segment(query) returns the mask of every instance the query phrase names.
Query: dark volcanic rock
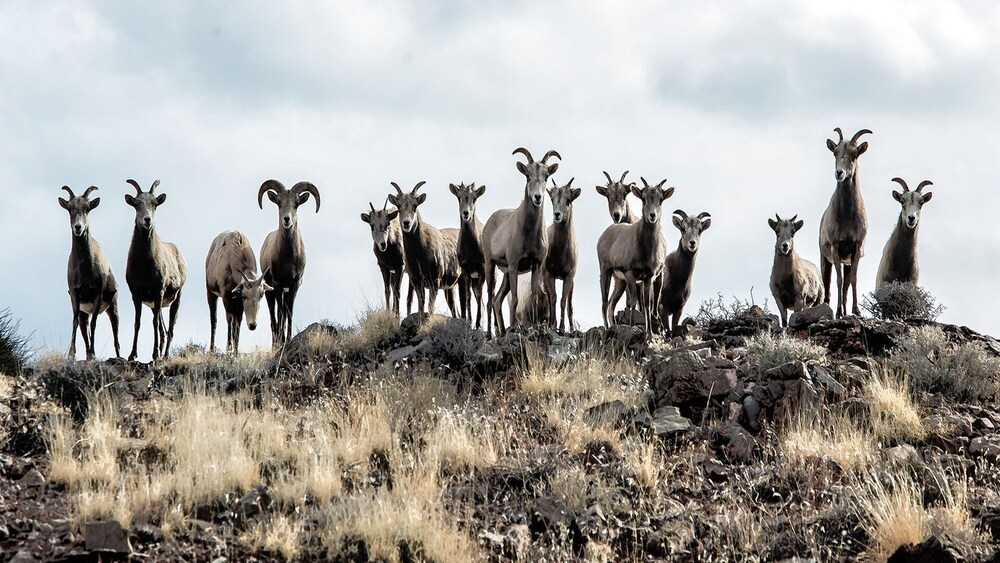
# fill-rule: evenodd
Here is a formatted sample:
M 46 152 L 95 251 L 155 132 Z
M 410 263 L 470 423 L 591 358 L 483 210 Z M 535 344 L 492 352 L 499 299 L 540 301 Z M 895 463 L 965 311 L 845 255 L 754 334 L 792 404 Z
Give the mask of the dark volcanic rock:
M 588 409 L 585 414 L 585 419 L 588 424 L 592 426 L 611 426 L 615 428 L 621 428 L 627 425 L 632 417 L 632 413 L 621 400 L 615 400 L 608 402 L 602 403 Z
M 946 546 L 936 537 L 932 537 L 919 544 L 902 546 L 888 558 L 887 563 L 957 563 L 963 559 L 953 551 L 954 550 Z
M 91 551 L 96 551 L 128 554 L 131 550 L 127 533 L 116 520 L 102 521 L 87 522 L 83 524 L 83 535 L 86 548 Z
M 677 436 L 691 429 L 692 425 L 689 419 L 681 416 L 679 409 L 673 406 L 665 406 L 657 409 L 653 414 L 653 420 L 652 424 L 653 434 L 661 438 L 669 438 Z
M 551 499 L 539 499 L 530 511 L 529 527 L 533 541 L 546 540 L 550 542 L 568 536 L 572 543 L 573 552 L 578 556 L 582 556 L 587 539 L 583 534 L 577 522 L 577 516 L 573 511 Z
M 788 327 L 794 329 L 799 329 L 808 327 L 815 323 L 825 319 L 833 319 L 834 315 L 831 307 L 827 304 L 821 304 L 816 306 L 793 313 L 788 320 Z

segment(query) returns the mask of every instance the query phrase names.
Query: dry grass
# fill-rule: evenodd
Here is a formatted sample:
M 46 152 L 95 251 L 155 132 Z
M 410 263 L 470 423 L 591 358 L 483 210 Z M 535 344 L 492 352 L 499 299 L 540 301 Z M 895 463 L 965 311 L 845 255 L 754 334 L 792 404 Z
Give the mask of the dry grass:
M 861 471 L 869 467 L 877 458 L 877 446 L 875 436 L 869 428 L 853 420 L 845 412 L 830 410 L 822 410 L 814 414 L 801 414 L 787 425 L 780 442 L 780 448 L 785 458 L 794 466 L 800 466 L 817 461 L 832 461 L 842 470 L 849 473 Z
M 493 437 L 495 424 L 489 417 L 457 409 L 453 410 L 442 410 L 436 415 L 437 425 L 428 433 L 426 451 L 429 462 L 439 464 L 447 473 L 458 473 L 482 468 L 496 464 L 499 457 Z
M 996 398 L 1000 389 L 1000 359 L 993 357 L 981 342 L 968 342 L 956 345 L 950 342 L 942 329 L 934 326 L 926 326 L 913 329 L 897 342 L 897 349 L 890 361 L 890 365 L 906 373 L 914 389 L 941 394 L 955 401 L 988 400 Z
M 901 546 L 920 543 L 930 535 L 929 515 L 922 505 L 922 489 L 908 474 L 892 474 L 881 479 L 873 475 L 865 484 L 858 487 L 858 501 L 863 526 L 870 539 L 868 554 L 874 561 L 884 561 Z
M 303 522 L 281 514 L 277 514 L 262 520 L 247 533 L 241 536 L 241 541 L 253 549 L 281 555 L 287 562 L 295 559 L 300 553 L 301 536 L 303 532 Z
M 827 349 L 804 340 L 782 334 L 776 337 L 769 332 L 763 332 L 748 339 L 747 344 L 747 356 L 751 363 L 758 373 L 762 373 L 770 369 L 796 360 L 803 361 L 824 359 L 827 354 Z
M 905 374 L 897 370 L 882 369 L 878 374 L 873 374 L 865 384 L 865 395 L 869 404 L 871 424 L 875 435 L 881 441 L 919 441 L 924 439 L 927 434 L 919 410 L 911 393 L 908 379 Z
M 381 308 L 371 308 L 360 314 L 355 325 L 349 328 L 337 331 L 331 330 L 313 330 L 307 336 L 305 344 L 306 349 L 312 354 L 323 357 L 339 354 L 347 356 L 356 355 L 374 347 L 384 340 L 390 337 L 399 327 L 400 321 L 395 312 Z

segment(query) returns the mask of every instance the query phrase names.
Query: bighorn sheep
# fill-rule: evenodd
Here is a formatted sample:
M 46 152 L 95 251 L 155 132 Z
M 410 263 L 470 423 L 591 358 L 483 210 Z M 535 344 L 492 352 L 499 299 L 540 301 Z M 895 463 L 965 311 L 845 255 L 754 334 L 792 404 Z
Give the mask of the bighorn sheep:
M 790 219 L 782 219 L 776 213 L 776 219 L 768 219 L 768 223 L 776 235 L 775 251 L 770 282 L 770 287 L 780 314 L 782 327 L 787 327 L 787 312 L 789 308 L 794 312 L 823 303 L 824 293 L 819 270 L 815 264 L 800 257 L 794 248 L 794 236 L 802 227 L 804 223 L 795 216 Z
M 250 330 L 256 330 L 259 304 L 265 292 L 274 289 L 264 282 L 264 277 L 257 274 L 257 262 L 247 237 L 243 233 L 236 231 L 224 231 L 213 240 L 206 258 L 206 285 L 211 327 L 210 350 L 215 352 L 215 338 L 217 323 L 217 302 L 221 297 L 226 315 L 227 327 L 227 352 L 238 353 L 241 324 L 245 312 L 247 325 Z
M 69 195 L 69 199 L 58 198 L 59 205 L 69 212 L 72 240 L 67 277 L 73 317 L 71 342 L 68 355 L 71 360 L 76 358 L 76 338 L 78 325 L 84 342 L 87 360 L 95 359 L 95 330 L 98 317 L 106 311 L 111 323 L 116 358 L 120 356 L 120 351 L 118 331 L 119 322 L 117 299 L 118 287 L 110 263 L 98 242 L 91 236 L 89 228 L 89 213 L 99 205 L 101 198 L 89 199 L 90 192 L 99 189 L 95 186 L 88 187 L 81 196 L 76 196 L 68 186 L 62 186 Z
M 608 200 L 609 213 L 614 223 L 620 223 L 631 224 L 637 221 L 638 217 L 631 210 L 627 199 L 634 182 L 626 183 L 625 178 L 630 171 L 626 170 L 618 181 L 613 181 L 608 172 L 603 171 L 608 182 L 607 186 L 596 185 L 597 192 Z M 634 310 L 637 305 L 635 295 L 626 288 L 626 308 Z M 619 286 L 624 286 L 624 280 L 616 276 L 614 280 L 615 284 L 615 293 L 618 293 Z M 613 310 L 617 305 L 617 301 L 611 305 Z
M 857 277 L 858 263 L 864 252 L 864 244 L 868 227 L 867 217 L 857 177 L 857 160 L 868 148 L 868 142 L 858 144 L 858 139 L 863 135 L 873 133 L 867 129 L 859 130 L 849 141 L 845 140 L 841 128 L 834 128 L 840 138 L 838 142 L 828 139 L 826 144 L 835 157 L 835 176 L 838 184 L 820 223 L 819 239 L 824 290 L 824 302 L 829 304 L 831 299 L 830 286 L 832 269 L 836 269 L 838 301 L 837 312 L 838 318 L 846 315 L 847 292 L 850 288 L 853 293 L 853 315 L 860 314 L 857 296 Z
M 894 282 L 918 283 L 919 271 L 917 256 L 917 242 L 918 226 L 922 206 L 932 199 L 932 192 L 922 193 L 923 188 L 933 184 L 930 180 L 925 180 L 919 184 L 915 191 L 910 191 L 904 180 L 897 177 L 891 180 L 901 185 L 904 192 L 892 191 L 893 197 L 902 207 L 896 226 L 885 246 L 878 271 L 876 287 L 880 288 L 886 284 Z
M 130 179 L 126 181 L 133 186 L 137 192 L 135 196 L 128 194 L 124 195 L 126 203 L 136 210 L 135 224 L 126 267 L 126 280 L 131 292 L 135 310 L 134 339 L 129 361 L 134 361 L 136 357 L 142 307 L 146 305 L 152 309 L 154 343 L 152 357 L 154 361 L 168 355 L 173 336 L 183 286 L 186 280 L 187 269 L 185 261 L 175 244 L 162 242 L 155 232 L 153 221 L 156 209 L 166 201 L 166 194 L 155 195 L 154 191 L 159 184 L 159 180 L 154 181 L 148 192 L 143 192 L 136 180 Z M 169 329 L 164 327 L 162 308 L 169 305 Z
M 278 208 L 279 227 L 268 234 L 262 246 L 260 256 L 261 268 L 264 273 L 264 282 L 273 288 L 265 293 L 269 311 L 272 334 L 272 344 L 276 346 L 283 345 L 291 338 L 294 301 L 302 280 L 306 263 L 305 248 L 297 221 L 297 208 L 309 200 L 310 194 L 315 200 L 315 210 L 318 214 L 321 202 L 319 191 L 312 183 L 304 181 L 296 183 L 289 191 L 279 180 L 269 179 L 261 185 L 258 192 L 258 206 L 263 210 L 262 201 L 264 193 Z
M 400 293 L 402 278 L 405 269 L 402 238 L 398 220 L 398 210 L 387 208 L 388 198 L 380 211 L 376 210 L 370 201 L 371 213 L 361 213 L 361 220 L 370 225 L 373 241 L 373 250 L 383 278 L 386 309 L 395 311 L 396 315 L 400 315 Z M 408 282 L 407 315 L 411 312 L 413 293 L 413 284 Z
M 554 325 L 556 317 L 556 280 L 562 280 L 562 295 L 559 306 L 560 313 L 559 330 L 564 332 L 567 315 L 569 320 L 569 329 L 573 331 L 573 309 L 572 300 L 578 260 L 578 247 L 573 225 L 573 203 L 581 194 L 581 189 L 572 187 L 572 177 L 566 185 L 558 186 L 553 179 L 553 187 L 548 190 L 553 205 L 553 223 L 547 229 L 548 249 L 545 262 L 544 282 L 549 303 L 548 312 L 549 322 Z
M 558 170 L 559 163 L 547 164 L 549 157 L 562 158 L 556 150 L 550 150 L 537 163 L 526 148 L 520 147 L 513 151 L 511 155 L 522 154 L 527 158 L 527 163 L 517 162 L 516 167 L 526 178 L 523 200 L 517 208 L 498 210 L 491 215 L 483 230 L 483 239 L 485 258 L 485 269 L 488 289 L 487 332 L 491 333 L 493 327 L 491 317 L 495 316 L 498 335 L 506 333 L 502 312 L 502 304 L 507 292 L 511 293 L 510 314 L 512 322 L 516 322 L 518 298 L 517 275 L 522 272 L 530 272 L 533 291 L 540 294 L 544 291 L 539 282 L 548 246 L 546 229 L 544 223 L 544 194 L 548 178 Z M 499 292 L 495 294 L 495 267 L 499 267 L 505 278 Z
M 475 328 L 480 329 L 482 325 L 482 294 L 485 277 L 485 257 L 483 249 L 483 226 L 476 216 L 476 201 L 485 194 L 486 185 L 476 188 L 475 183 L 468 185 L 462 183 L 457 186 L 453 184 L 448 185 L 451 193 L 455 195 L 459 203 L 460 227 L 458 239 L 458 257 L 466 290 L 460 296 L 462 317 L 471 322 L 471 294 L 474 293 L 477 304 Z
M 641 190 L 635 186 L 631 187 L 632 192 L 643 201 L 642 214 L 637 222 L 632 224 L 614 224 L 608 227 L 600 237 L 597 245 L 604 326 L 608 327 L 613 323 L 612 304 L 620 297 L 623 290 L 619 285 L 609 301 L 609 293 L 611 278 L 616 275 L 623 275 L 627 285 L 637 296 L 643 308 L 645 333 L 649 336 L 653 327 L 657 297 L 653 289 L 655 280 L 662 274 L 665 256 L 665 246 L 658 224 L 661 213 L 662 202 L 673 195 L 675 188 L 663 189 L 666 179 L 653 187 L 641 178 L 644 186 Z
M 674 210 L 673 225 L 681 231 L 681 237 L 677 248 L 666 257 L 659 300 L 659 313 L 661 322 L 667 329 L 669 334 L 675 334 L 678 328 L 683 309 L 692 291 L 692 281 L 697 253 L 700 247 L 700 235 L 712 225 L 710 213 L 704 212 L 695 217 L 690 217 L 683 210 Z
M 426 194 L 417 194 L 418 189 L 426 183 L 421 181 L 407 194 L 394 182 L 390 183 L 398 193 L 389 195 L 389 202 L 398 208 L 398 219 L 401 227 L 405 266 L 410 283 L 417 292 L 418 313 L 424 314 L 425 308 L 425 289 L 430 293 L 426 311 L 433 315 L 438 291 L 445 290 L 445 298 L 453 317 L 458 317 L 455 301 L 456 286 L 464 286 L 457 254 L 459 232 L 456 228 L 438 229 L 423 221 L 417 207 L 426 200 Z
M 522 326 L 535 325 L 546 326 L 555 321 L 550 316 L 550 296 L 545 294 L 539 295 L 532 291 L 530 274 L 520 274 L 518 277 L 519 301 L 515 317 L 518 324 Z M 543 282 L 545 275 L 543 272 Z

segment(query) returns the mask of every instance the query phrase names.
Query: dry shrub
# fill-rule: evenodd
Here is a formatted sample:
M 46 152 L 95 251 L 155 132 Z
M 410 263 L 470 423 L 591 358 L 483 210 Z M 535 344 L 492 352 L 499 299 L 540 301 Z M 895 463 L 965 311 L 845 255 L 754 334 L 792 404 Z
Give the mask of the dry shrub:
M 865 384 L 865 395 L 868 399 L 871 423 L 875 436 L 883 442 L 900 440 L 907 441 L 920 441 L 926 437 L 927 432 L 918 408 L 911 394 L 908 380 L 905 374 L 897 370 L 882 369 L 878 374 L 873 374 Z
M 811 343 L 806 340 L 784 335 L 774 336 L 769 332 L 763 332 L 748 339 L 747 344 L 747 357 L 758 373 L 762 373 L 772 368 L 794 361 L 823 360 L 827 354 L 826 348 Z
M 301 552 L 301 536 L 303 532 L 303 523 L 299 520 L 280 514 L 276 514 L 268 517 L 261 521 L 248 532 L 240 538 L 243 543 L 253 549 L 281 555 L 285 561 L 290 561 L 296 558 Z
M 425 449 L 429 462 L 440 464 L 443 469 L 450 473 L 456 473 L 483 468 L 495 464 L 498 459 L 497 449 L 493 440 L 494 430 L 494 423 L 489 417 L 472 413 L 467 410 L 442 410 L 436 414 L 437 423 L 427 436 Z
M 980 342 L 951 343 L 940 327 L 926 326 L 913 329 L 897 342 L 897 349 L 890 360 L 890 365 L 905 372 L 914 388 L 918 390 L 942 394 L 956 401 L 988 400 L 996 397 L 1000 388 L 1000 359 L 993 357 Z
M 313 330 L 306 336 L 305 348 L 314 355 L 322 357 L 327 357 L 332 355 L 353 356 L 363 353 L 378 346 L 393 336 L 401 323 L 394 311 L 381 308 L 372 308 L 360 314 L 355 326 L 340 330 L 324 327 L 319 330 Z
M 794 418 L 784 431 L 780 443 L 780 448 L 785 457 L 794 466 L 801 466 L 816 461 L 832 461 L 843 471 L 850 473 L 866 469 L 877 459 L 876 440 L 870 428 L 860 424 L 840 410 L 822 409 L 814 414 L 801 414 Z
M 866 295 L 861 306 L 877 320 L 892 320 L 915 319 L 930 321 L 935 321 L 945 310 L 944 306 L 938 305 L 934 297 L 926 290 L 912 283 L 904 282 L 891 282 Z

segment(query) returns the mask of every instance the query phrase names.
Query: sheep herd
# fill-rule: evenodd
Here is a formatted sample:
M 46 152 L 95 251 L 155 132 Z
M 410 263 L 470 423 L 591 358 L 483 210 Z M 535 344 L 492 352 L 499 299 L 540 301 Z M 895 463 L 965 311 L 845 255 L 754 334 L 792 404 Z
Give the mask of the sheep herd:
M 438 229 L 422 219 L 419 208 L 426 200 L 422 181 L 406 192 L 396 183 L 380 209 L 371 203 L 360 219 L 370 226 L 376 260 L 383 278 L 385 307 L 399 314 L 403 273 L 408 277 L 407 314 L 411 313 L 415 293 L 418 313 L 434 313 L 438 291 L 443 291 L 450 313 L 483 329 L 482 312 L 486 308 L 486 333 L 505 334 L 504 304 L 506 298 L 511 324 L 544 324 L 563 331 L 574 329 L 573 294 L 579 253 L 573 223 L 573 205 L 582 192 L 571 180 L 562 185 L 551 179 L 563 158 L 553 149 L 536 161 L 526 148 L 517 148 L 516 169 L 526 177 L 523 198 L 517 207 L 493 212 L 484 225 L 477 217 L 476 203 L 487 187 L 461 183 L 448 186 L 459 203 L 459 227 Z M 676 189 L 641 178 L 642 186 L 626 180 L 628 170 L 616 181 L 605 171 L 606 183 L 595 188 L 606 199 L 612 223 L 599 237 L 597 248 L 603 324 L 613 325 L 618 302 L 624 294 L 627 309 L 641 315 L 646 334 L 676 332 L 692 287 L 692 277 L 702 234 L 713 224 L 709 212 L 689 215 L 678 208 L 670 216 L 681 237 L 671 253 L 660 228 L 664 204 Z M 278 207 L 279 227 L 267 236 L 260 251 L 260 271 L 247 237 L 238 231 L 221 232 L 212 242 L 206 258 L 206 287 L 211 323 L 210 348 L 214 351 L 218 300 L 222 299 L 227 321 L 227 350 L 237 353 L 243 316 L 251 331 L 256 327 L 259 302 L 266 298 L 274 347 L 283 346 L 291 337 L 295 297 L 305 272 L 306 252 L 297 219 L 298 208 L 312 198 L 319 213 L 320 191 L 310 182 L 299 182 L 289 189 L 273 178 L 260 185 L 257 204 L 263 209 L 263 195 Z M 835 158 L 836 188 L 819 226 L 820 267 L 798 256 L 793 239 L 804 223 L 796 217 L 767 219 L 776 236 L 770 287 L 784 327 L 789 312 L 831 302 L 831 277 L 837 271 L 837 317 L 847 315 L 848 290 L 853 291 L 853 314 L 858 315 L 857 279 L 868 223 L 857 176 L 858 158 L 868 150 L 868 143 L 858 141 L 871 130 L 863 129 L 847 140 L 837 127 L 838 141 L 826 140 Z M 129 179 L 137 194 L 124 197 L 137 213 L 125 272 L 135 311 L 134 338 L 129 360 L 135 361 L 143 306 L 152 309 L 153 361 L 167 356 L 171 344 L 188 265 L 175 245 L 161 241 L 155 230 L 154 213 L 166 200 L 166 194 L 155 194 L 159 180 L 146 191 Z M 76 358 L 76 332 L 79 327 L 89 360 L 95 358 L 94 335 L 98 315 L 107 312 L 113 330 L 115 354 L 119 357 L 117 286 L 108 258 L 90 234 L 89 215 L 101 198 L 90 199 L 94 185 L 78 196 L 65 185 L 69 198 L 57 200 L 70 216 L 72 240 L 67 279 L 73 313 L 70 358 Z M 921 208 L 933 195 L 922 190 L 932 182 L 924 180 L 912 192 L 902 178 L 892 178 L 903 189 L 892 194 L 902 207 L 897 224 L 884 250 L 875 284 L 918 281 L 916 238 Z M 551 200 L 553 223 L 544 225 L 545 199 Z M 641 214 L 634 214 L 628 202 L 630 193 L 641 202 Z M 561 281 L 561 297 L 557 299 L 556 280 Z

